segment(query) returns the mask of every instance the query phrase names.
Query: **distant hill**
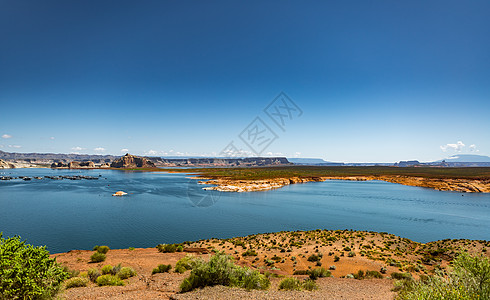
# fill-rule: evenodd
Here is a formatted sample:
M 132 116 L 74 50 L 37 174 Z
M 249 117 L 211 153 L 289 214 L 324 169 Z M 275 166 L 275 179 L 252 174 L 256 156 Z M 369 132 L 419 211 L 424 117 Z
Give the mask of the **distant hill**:
M 445 162 L 490 162 L 490 157 L 488 156 L 480 155 L 464 154 L 460 154 L 458 155 L 454 155 L 446 159 L 444 159 Z M 443 160 L 440 160 L 436 162 L 442 162 Z
M 322 159 L 318 158 L 287 158 L 288 161 L 294 164 L 299 165 L 308 165 L 327 166 L 340 166 L 344 164 L 342 163 L 338 163 L 326 161 Z

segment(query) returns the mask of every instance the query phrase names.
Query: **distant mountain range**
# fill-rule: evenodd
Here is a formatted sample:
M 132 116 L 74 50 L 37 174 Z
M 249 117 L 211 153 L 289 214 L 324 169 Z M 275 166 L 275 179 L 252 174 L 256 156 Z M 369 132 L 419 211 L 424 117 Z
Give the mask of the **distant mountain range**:
M 169 157 L 146 157 L 158 165 L 165 166 L 249 166 L 272 165 L 286 165 L 290 163 L 298 165 L 335 166 L 395 166 L 402 167 L 425 166 L 456 167 L 465 167 L 490 166 L 490 156 L 467 154 L 457 154 L 448 158 L 426 163 L 421 163 L 418 161 L 402 161 L 395 163 L 342 163 L 332 162 L 319 158 L 283 158 L 277 157 L 259 158 L 255 157 L 245 158 L 224 158 L 202 157 L 179 157 L 175 156 Z M 8 161 L 13 161 L 40 164 L 50 164 L 54 162 L 59 162 L 68 163 L 74 161 L 84 162 L 91 161 L 98 164 L 110 163 L 122 156 L 106 155 L 72 154 L 48 153 L 17 153 L 5 152 L 0 150 L 0 159 Z
M 464 154 L 460 154 L 458 155 L 454 155 L 446 159 L 442 160 L 438 160 L 437 162 L 443 162 L 441 161 L 450 162 L 490 162 L 490 157 L 488 156 L 480 155 Z

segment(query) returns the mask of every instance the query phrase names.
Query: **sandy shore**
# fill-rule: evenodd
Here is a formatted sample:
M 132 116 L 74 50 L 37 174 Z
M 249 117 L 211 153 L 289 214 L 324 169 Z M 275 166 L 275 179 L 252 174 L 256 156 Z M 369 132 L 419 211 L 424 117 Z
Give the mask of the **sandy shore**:
M 198 182 L 202 184 L 215 185 L 203 188 L 206 190 L 214 190 L 226 192 L 241 192 L 262 191 L 276 189 L 291 184 L 322 181 L 329 180 L 349 180 L 356 181 L 379 180 L 411 186 L 424 187 L 442 191 L 473 192 L 490 193 L 490 180 L 447 179 L 438 179 L 418 177 L 404 176 L 339 176 L 331 177 L 299 177 L 281 178 L 257 180 L 238 180 L 222 179 L 202 180 Z

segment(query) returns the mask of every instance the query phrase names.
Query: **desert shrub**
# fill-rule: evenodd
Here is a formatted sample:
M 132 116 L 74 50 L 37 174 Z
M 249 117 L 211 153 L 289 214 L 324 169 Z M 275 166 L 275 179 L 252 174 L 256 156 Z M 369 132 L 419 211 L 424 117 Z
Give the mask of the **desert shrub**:
M 352 257 L 356 256 L 355 252 L 354 251 L 350 251 L 348 254 L 348 257 Z
M 256 251 L 253 249 L 249 249 L 243 253 L 242 252 L 242 256 L 256 256 L 258 255 Z
M 298 270 L 294 271 L 293 275 L 307 275 L 309 274 L 309 270 Z
M 309 291 L 317 290 L 318 288 L 318 286 L 314 280 L 310 279 L 305 279 L 302 284 L 302 288 Z
M 136 249 L 133 247 L 129 247 L 128 249 L 129 251 L 133 251 Z
M 90 257 L 90 261 L 95 263 L 100 262 L 101 262 L 105 261 L 106 257 L 106 255 L 102 253 L 98 252 L 96 252 Z
M 171 268 L 171 266 L 170 264 L 166 265 L 164 264 L 160 264 L 157 266 L 158 267 L 153 269 L 152 274 L 161 273 L 169 272 Z
M 227 286 L 233 286 L 251 289 L 266 289 L 270 286 L 270 282 L 268 278 L 257 271 L 242 267 L 236 266 L 233 262 L 231 257 L 221 252 L 217 252 L 207 263 L 202 260 L 194 260 L 192 264 L 192 270 L 190 276 L 185 279 L 181 284 L 180 288 L 181 292 L 186 292 L 200 287 L 220 285 Z
M 102 275 L 111 274 L 112 274 L 112 269 L 114 268 L 110 265 L 106 265 L 102 267 L 101 271 Z
M 87 274 L 89 279 L 91 280 L 89 281 L 96 282 L 97 278 L 102 275 L 99 270 L 95 269 L 90 269 Z
M 67 280 L 65 286 L 66 289 L 78 287 L 84 287 L 88 285 L 89 279 L 87 278 L 78 277 L 74 277 Z
M 77 277 L 80 273 L 80 271 L 78 270 L 73 270 L 66 266 L 63 266 L 63 270 L 66 274 L 67 272 L 67 277 L 68 279 L 73 277 Z
M 383 276 L 380 272 L 376 271 L 366 271 L 364 278 L 368 279 L 373 278 L 382 279 L 383 277 Z
M 120 262 L 119 264 L 113 267 L 110 273 L 110 274 L 115 275 L 119 273 L 122 268 L 122 266 Z
M 160 244 L 155 247 L 157 248 L 159 252 L 166 253 L 173 253 L 177 251 L 177 245 L 175 244 Z
M 338 262 L 340 259 L 340 257 L 336 255 L 334 257 L 334 262 Z
M 411 279 L 412 277 L 410 273 L 403 273 L 397 272 L 393 272 L 391 275 L 392 278 L 398 280 L 400 280 Z
M 282 280 L 279 285 L 279 289 L 284 290 L 301 290 L 301 284 L 299 280 L 295 278 L 294 278 L 289 277 Z
M 450 300 L 461 299 L 490 299 L 490 261 L 487 257 L 478 256 L 472 257 L 465 253 L 461 253 L 453 262 L 453 267 L 447 276 L 438 273 L 436 276 L 425 277 L 418 281 L 410 280 L 404 280 L 397 282 L 397 287 L 399 291 L 398 299 L 404 300 L 421 299 L 446 299 Z
M 122 267 L 115 275 L 121 279 L 127 279 L 136 275 L 136 273 L 133 268 L 127 267 Z
M 321 256 L 313 254 L 309 256 L 307 260 L 311 262 L 316 262 L 321 260 Z
M 121 279 L 116 276 L 108 274 L 100 276 L 96 279 L 96 283 L 100 286 L 122 286 L 125 284 L 124 283 Z
M 4 239 L 0 232 L 0 299 L 36 299 L 53 297 L 59 289 L 61 284 L 68 276 L 61 266 L 57 263 L 55 259 L 50 259 L 48 251 L 43 247 L 37 247 L 27 244 L 23 241 L 18 236 Z
M 188 270 L 191 270 L 193 266 L 196 262 L 196 260 L 193 256 L 189 255 L 186 255 L 186 256 L 180 259 L 176 264 L 175 268 L 175 272 L 183 274 L 181 273 L 183 273 Z
M 98 251 L 96 252 L 105 254 L 111 249 L 107 246 L 95 246 L 94 249 L 94 251 Z
M 358 270 L 358 272 L 354 274 L 353 273 L 353 277 L 356 279 L 360 279 L 358 280 L 364 279 L 365 275 L 364 271 L 360 270 Z
M 324 268 L 316 268 L 314 269 L 309 271 L 308 274 L 310 278 L 310 279 L 315 280 L 318 278 L 326 277 L 330 277 L 332 273 Z

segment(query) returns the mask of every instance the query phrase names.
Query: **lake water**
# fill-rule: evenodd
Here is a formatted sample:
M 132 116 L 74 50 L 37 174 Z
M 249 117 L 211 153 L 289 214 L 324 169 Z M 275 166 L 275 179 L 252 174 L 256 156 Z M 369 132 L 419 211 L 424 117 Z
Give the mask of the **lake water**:
M 215 237 L 224 238 L 284 230 L 351 229 L 387 232 L 421 242 L 425 242 L 447 238 L 490 239 L 490 195 L 435 191 L 430 189 L 406 186 L 378 181 L 359 182 L 345 181 L 329 181 L 290 185 L 274 191 L 243 193 L 225 193 L 202 190 L 195 180 L 187 179 L 188 175 L 153 172 L 129 172 L 109 170 L 8 169 L 0 172 L 4 176 L 45 176 L 74 175 L 101 176 L 99 180 L 55 180 L 47 179 L 26 181 L 20 180 L 0 181 L 0 230 L 6 236 L 19 235 L 29 243 L 36 245 L 47 245 L 51 253 L 63 252 L 73 249 L 90 249 L 95 245 L 107 245 L 112 248 L 153 247 L 160 243 L 171 243 Z M 112 197 L 112 193 L 121 190 L 129 193 L 123 197 Z

